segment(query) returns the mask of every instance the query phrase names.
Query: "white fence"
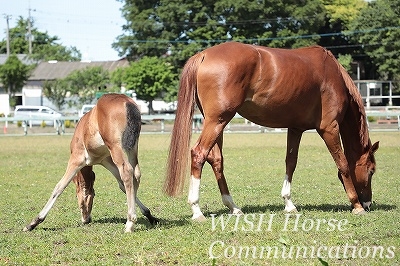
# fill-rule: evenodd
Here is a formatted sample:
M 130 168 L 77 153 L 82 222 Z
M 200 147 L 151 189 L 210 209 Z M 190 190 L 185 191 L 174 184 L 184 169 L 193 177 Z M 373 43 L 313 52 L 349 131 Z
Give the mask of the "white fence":
M 397 130 L 400 130 L 400 107 L 382 107 L 385 109 L 377 109 L 367 110 L 366 113 L 367 117 L 373 117 L 377 118 L 377 124 L 397 124 Z M 33 120 L 49 120 L 48 116 L 44 118 L 38 117 L 34 118 L 30 117 L 22 118 L 15 119 L 14 117 L 0 117 L 0 122 L 4 122 L 4 130 L 5 132 L 10 123 L 22 122 L 23 135 L 27 135 L 28 129 L 32 127 L 31 122 Z M 165 132 L 165 121 L 172 121 L 176 118 L 174 114 L 160 114 L 156 115 L 142 115 L 142 122 L 147 123 L 157 122 L 159 126 L 158 132 Z M 66 120 L 78 122 L 79 118 L 78 116 L 63 116 L 54 121 L 54 128 L 56 134 L 65 134 L 65 122 Z M 193 131 L 200 131 L 202 117 L 199 113 L 194 116 Z M 266 132 L 265 128 L 259 127 L 259 132 Z M 232 129 L 229 123 L 226 130 L 230 131 Z M 244 119 L 244 118 L 237 114 L 234 118 L 239 118 Z

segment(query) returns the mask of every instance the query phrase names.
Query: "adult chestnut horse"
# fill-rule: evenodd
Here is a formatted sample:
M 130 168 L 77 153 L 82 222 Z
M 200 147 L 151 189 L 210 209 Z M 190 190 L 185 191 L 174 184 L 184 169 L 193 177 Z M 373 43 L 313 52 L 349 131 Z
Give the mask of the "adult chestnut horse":
M 374 152 L 378 149 L 379 143 L 371 144 L 369 137 L 365 112 L 359 92 L 350 77 L 330 52 L 319 46 L 290 50 L 269 48 L 233 42 L 229 42 L 209 48 L 191 57 L 186 63 L 181 75 L 176 117 L 171 140 L 164 191 L 172 197 L 182 191 L 185 172 L 188 165 L 190 136 L 195 102 L 204 116 L 203 130 L 191 151 L 191 175 L 188 200 L 193 212 L 193 219 L 203 220 L 204 216 L 199 207 L 199 196 L 200 180 L 203 166 L 206 161 L 212 166 L 222 197 L 222 201 L 233 214 L 240 214 L 241 210 L 234 204 L 225 179 L 222 150 L 224 128 L 236 113 L 261 126 L 280 128 L 288 128 L 286 162 L 286 173 L 281 194 L 285 202 L 285 212 L 296 211 L 290 195 L 290 189 L 292 178 L 297 162 L 298 151 L 302 133 L 309 129 L 315 129 L 324 141 L 338 168 L 339 177 L 356 214 L 365 212 L 370 207 L 372 195 L 371 188 L 371 178 L 375 170 Z
M 24 232 L 32 230 L 45 219 L 56 200 L 72 180 L 76 185 L 76 191 L 83 224 L 91 222 L 91 213 L 94 195 L 95 195 L 93 187 L 96 176 L 92 170 L 93 165 L 100 164 L 109 170 L 116 178 L 122 191 L 126 193 L 128 209 L 127 220 L 125 228 L 126 232 L 131 232 L 136 221 L 135 202 L 152 224 L 158 221 L 152 216 L 148 208 L 139 201 L 137 195 L 141 174 L 138 162 L 138 140 L 141 128 L 141 118 L 139 109 L 133 100 L 127 96 L 120 94 L 105 94 L 98 101 L 95 107 L 81 118 L 77 126 L 71 141 L 70 148 L 71 153 L 65 174 L 55 187 L 47 203 L 36 218 L 24 228 Z

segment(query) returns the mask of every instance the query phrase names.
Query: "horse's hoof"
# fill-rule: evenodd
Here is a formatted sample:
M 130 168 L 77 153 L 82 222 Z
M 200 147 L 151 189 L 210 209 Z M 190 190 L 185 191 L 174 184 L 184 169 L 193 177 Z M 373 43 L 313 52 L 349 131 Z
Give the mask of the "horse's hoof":
M 91 216 L 84 218 L 81 219 L 83 225 L 84 224 L 85 225 L 91 223 L 92 221 Z
M 205 222 L 206 220 L 205 216 L 202 214 L 201 215 L 194 217 L 192 217 L 192 220 L 196 222 Z
M 239 209 L 234 209 L 232 212 L 233 215 L 235 215 L 239 216 L 245 214 Z
M 362 208 L 357 208 L 359 209 L 353 208 L 352 213 L 356 215 L 362 215 L 366 214 L 366 211 Z
M 23 232 L 27 232 L 33 230 L 28 228 L 29 227 L 24 227 L 23 230 Z
M 149 219 L 151 224 L 152 225 L 156 225 L 160 224 L 160 220 L 154 217 L 151 218 L 153 219 Z
M 293 214 L 298 213 L 298 212 L 297 208 L 287 209 L 285 207 L 284 211 L 287 213 L 292 213 Z

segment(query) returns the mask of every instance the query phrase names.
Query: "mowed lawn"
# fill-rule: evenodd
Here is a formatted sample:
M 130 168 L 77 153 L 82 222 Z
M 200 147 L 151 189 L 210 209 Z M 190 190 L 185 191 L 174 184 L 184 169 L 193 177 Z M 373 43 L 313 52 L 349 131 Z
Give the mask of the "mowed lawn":
M 351 214 L 349 202 L 338 178 L 336 167 L 323 142 L 316 133 L 305 133 L 301 143 L 299 159 L 292 186 L 292 198 L 299 211 L 297 215 L 286 215 L 283 211 L 284 205 L 280 195 L 285 169 L 286 133 L 225 134 L 224 146 L 225 172 L 231 193 L 237 205 L 241 207 L 245 215 L 234 217 L 227 216 L 228 211 L 221 202 L 219 191 L 209 165 L 205 165 L 201 186 L 200 203 L 207 220 L 203 223 L 191 222 L 191 208 L 187 204 L 187 184 L 183 195 L 177 198 L 168 198 L 162 191 L 169 138 L 169 134 L 143 134 L 140 138 L 139 157 L 142 175 L 139 197 L 162 222 L 153 228 L 138 210 L 138 220 L 133 233 L 123 233 L 126 219 L 126 199 L 111 174 L 100 166 L 95 167 L 96 177 L 95 187 L 96 193 L 92 215 L 93 223 L 82 225 L 75 195 L 74 183 L 70 184 L 60 197 L 44 222 L 31 232 L 22 232 L 23 227 L 37 215 L 48 199 L 55 185 L 63 175 L 69 155 L 69 143 L 72 136 L 48 136 L 0 137 L 0 265 L 337 265 L 400 265 L 400 132 L 371 132 L 372 142 L 380 140 L 380 147 L 376 155 L 377 171 L 373 178 L 373 210 L 362 217 Z

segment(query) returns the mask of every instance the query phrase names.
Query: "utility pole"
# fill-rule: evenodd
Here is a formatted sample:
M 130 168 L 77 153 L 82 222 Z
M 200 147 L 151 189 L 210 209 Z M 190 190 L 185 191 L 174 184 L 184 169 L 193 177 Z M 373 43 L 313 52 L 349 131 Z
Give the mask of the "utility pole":
M 7 49 L 6 47 L 7 51 L 7 58 L 9 57 L 10 53 L 10 44 L 9 27 L 9 20 L 11 19 L 11 15 L 4 14 L 4 17 L 6 20 L 7 27 L 6 32 L 6 39 L 7 43 L 6 41 Z
M 28 52 L 29 50 L 29 54 L 32 54 L 32 42 L 31 25 L 31 9 L 29 6 L 28 13 L 28 42 L 29 46 L 27 47 L 29 47 Z

